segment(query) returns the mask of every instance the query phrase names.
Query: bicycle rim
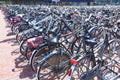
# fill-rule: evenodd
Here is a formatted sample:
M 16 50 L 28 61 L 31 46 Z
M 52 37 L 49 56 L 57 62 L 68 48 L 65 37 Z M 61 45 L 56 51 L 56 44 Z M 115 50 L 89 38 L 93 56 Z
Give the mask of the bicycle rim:
M 47 80 L 45 79 L 50 80 L 59 80 L 64 78 L 67 72 L 67 67 L 68 69 L 69 64 L 67 63 L 63 65 L 59 65 L 57 64 L 61 64 L 68 60 L 69 60 L 69 56 L 67 54 L 63 54 L 59 56 L 59 60 L 58 58 L 58 54 L 54 54 L 45 60 L 44 61 L 42 65 L 40 67 L 38 71 L 38 80 Z

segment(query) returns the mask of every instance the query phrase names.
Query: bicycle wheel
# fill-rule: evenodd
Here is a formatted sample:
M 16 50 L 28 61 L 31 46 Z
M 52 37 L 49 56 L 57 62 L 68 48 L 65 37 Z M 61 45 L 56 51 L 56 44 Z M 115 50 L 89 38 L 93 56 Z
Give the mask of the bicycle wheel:
M 60 54 L 59 53 L 53 54 L 54 53 L 50 54 L 47 56 L 45 56 L 47 57 L 43 59 L 42 63 L 38 69 L 37 76 L 38 80 L 56 80 L 63 79 L 67 73 L 67 69 L 69 65 L 69 58 L 70 58 L 69 55 L 64 53 Z M 65 63 L 65 61 L 68 61 L 68 62 Z
M 16 35 L 16 40 L 20 45 L 20 43 L 22 40 L 22 32 Z
M 47 45 L 48 44 L 44 44 L 42 45 L 38 48 L 33 51 L 29 61 L 29 63 L 33 71 L 36 72 L 37 71 L 37 67 L 41 60 L 46 56 L 49 51 L 49 49 Z
M 21 40 L 20 47 L 20 52 L 22 55 L 26 55 L 24 54 L 25 52 L 25 50 L 27 46 L 26 41 L 27 40 L 23 40 L 22 42 Z
M 106 80 L 117 80 L 115 79 L 118 74 L 119 72 L 120 74 L 119 70 L 120 72 L 120 66 L 119 68 L 120 64 L 120 59 L 119 54 L 120 46 L 119 48 L 120 42 L 120 40 L 116 39 L 111 39 L 113 40 L 110 40 L 108 45 L 105 49 L 103 53 L 102 58 L 103 62 L 101 68 L 100 66 L 100 70 L 98 74 L 97 75 L 99 79 Z
M 116 55 L 120 55 L 119 51 L 120 47 L 120 40 L 118 39 L 114 39 L 110 40 L 108 44 L 106 49 L 104 50 L 102 58 L 103 58 L 103 60 L 107 58 L 111 58 L 111 60 L 113 56 Z
M 12 24 L 11 30 L 14 34 L 16 32 L 14 30 L 19 27 L 19 25 L 21 24 L 17 23 L 13 25 Z
M 13 33 L 13 30 L 14 26 L 19 22 L 16 22 L 12 24 L 11 26 L 11 30 Z
M 32 54 L 33 49 L 32 49 L 27 45 L 24 51 L 26 51 L 24 53 L 27 60 L 29 60 Z
M 13 23 L 15 24 L 11 26 L 11 31 L 14 32 L 15 28 L 20 25 L 23 24 L 29 24 L 23 21 L 21 21 L 19 22 Z

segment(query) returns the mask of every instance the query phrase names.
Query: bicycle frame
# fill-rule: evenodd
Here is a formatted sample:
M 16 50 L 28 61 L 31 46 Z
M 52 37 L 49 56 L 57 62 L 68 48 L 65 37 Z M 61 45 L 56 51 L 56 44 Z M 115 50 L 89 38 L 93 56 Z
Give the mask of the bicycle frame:
M 79 62 L 79 61 L 83 59 L 83 58 L 88 56 L 90 59 L 90 57 L 94 58 L 96 58 L 91 56 L 94 55 L 93 48 L 92 46 L 92 53 L 88 53 L 82 58 L 80 57 L 77 59 L 73 59 L 73 58 L 68 61 L 72 64 L 69 70 L 68 69 L 67 80 L 71 80 L 72 76 L 72 75 L 74 72 L 76 66 Z M 99 67 L 103 65 L 102 58 L 104 50 L 107 48 L 108 44 L 108 38 L 107 34 L 106 37 L 102 46 L 104 47 L 101 47 L 99 54 L 99 58 L 98 61 L 99 59 L 99 64 L 96 65 L 95 63 L 92 69 L 92 72 L 91 70 L 86 74 L 90 75 L 89 74 L 94 72 L 95 70 L 96 72 L 99 71 Z M 95 59 L 92 60 L 94 61 Z M 97 61 L 95 61 L 95 62 L 96 62 Z M 89 66 L 88 65 L 88 67 L 89 67 Z

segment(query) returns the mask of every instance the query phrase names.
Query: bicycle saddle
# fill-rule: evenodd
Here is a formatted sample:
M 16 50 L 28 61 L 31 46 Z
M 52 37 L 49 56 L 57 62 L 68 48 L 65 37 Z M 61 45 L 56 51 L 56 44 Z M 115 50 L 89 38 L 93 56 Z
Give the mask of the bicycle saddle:
M 97 43 L 96 38 L 91 38 L 93 39 L 89 39 L 85 40 L 86 44 L 92 46 L 96 45 Z

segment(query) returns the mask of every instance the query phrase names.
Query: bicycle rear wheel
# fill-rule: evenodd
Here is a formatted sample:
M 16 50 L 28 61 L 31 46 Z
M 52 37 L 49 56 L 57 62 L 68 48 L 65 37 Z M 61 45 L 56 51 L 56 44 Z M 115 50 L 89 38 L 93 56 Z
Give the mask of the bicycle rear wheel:
M 23 55 L 25 55 L 25 50 L 27 46 L 26 41 L 27 40 L 24 40 L 20 42 L 20 53 Z
M 33 71 L 36 72 L 37 71 L 37 67 L 40 63 L 40 62 L 47 54 L 48 52 L 49 54 L 49 49 L 47 44 L 44 44 L 42 45 L 38 48 L 33 51 L 29 61 L 30 63 L 30 65 Z
M 32 51 L 35 49 L 32 49 L 27 45 L 25 49 L 25 52 L 24 53 L 27 60 L 29 60 L 32 55 Z
M 62 53 L 63 54 L 55 53 L 56 54 L 52 53 L 50 54 L 44 59 L 43 59 L 42 63 L 38 69 L 37 76 L 38 80 L 59 80 L 65 78 L 65 77 L 67 74 L 67 69 L 69 66 L 69 58 L 70 58 L 68 54 Z M 64 62 L 67 61 L 66 63 Z

